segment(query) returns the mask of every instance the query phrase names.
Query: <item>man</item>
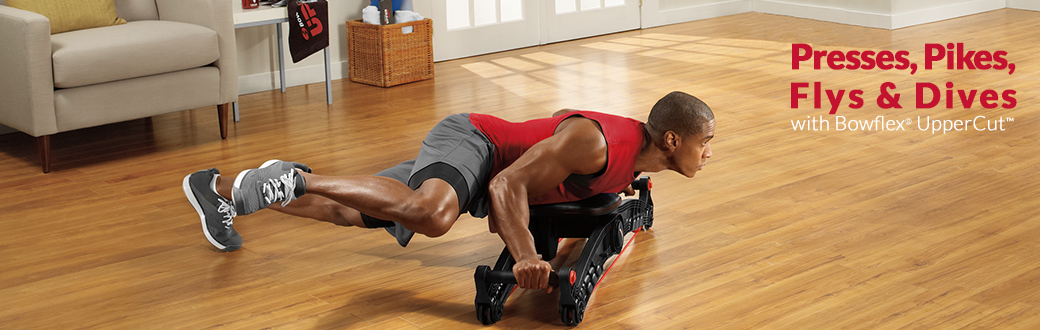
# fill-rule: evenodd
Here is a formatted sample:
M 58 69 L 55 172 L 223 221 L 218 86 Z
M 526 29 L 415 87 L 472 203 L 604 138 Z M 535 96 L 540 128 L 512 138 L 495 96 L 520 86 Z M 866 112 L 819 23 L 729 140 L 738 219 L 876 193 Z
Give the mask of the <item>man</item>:
M 221 251 L 234 251 L 242 245 L 242 239 L 233 228 L 233 218 L 266 208 L 345 226 L 386 228 L 404 247 L 415 231 L 433 238 L 445 234 L 464 211 L 478 218 L 489 216 L 489 228 L 500 235 L 516 262 L 513 271 L 521 288 L 545 289 L 552 267 L 537 256 L 532 235 L 528 230 L 528 205 L 580 200 L 601 193 L 618 193 L 631 190 L 630 183 L 642 172 L 656 172 L 668 169 L 692 178 L 712 155 L 710 142 L 714 135 L 715 119 L 709 107 L 697 98 L 683 92 L 671 92 L 654 105 L 645 124 L 635 120 L 596 112 L 563 110 L 551 117 L 519 123 L 511 123 L 488 115 L 460 114 L 447 117 L 429 132 L 417 157 L 372 176 L 326 176 L 315 174 L 304 164 L 274 160 L 264 163 L 260 168 L 243 171 L 232 181 L 219 176 L 217 169 L 202 170 L 185 177 L 182 188 L 200 217 L 207 239 Z

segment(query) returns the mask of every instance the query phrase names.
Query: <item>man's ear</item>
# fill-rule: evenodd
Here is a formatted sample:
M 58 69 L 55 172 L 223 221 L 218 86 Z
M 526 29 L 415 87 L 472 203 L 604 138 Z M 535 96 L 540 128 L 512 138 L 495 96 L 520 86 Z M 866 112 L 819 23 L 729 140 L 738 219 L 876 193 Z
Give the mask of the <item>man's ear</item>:
M 670 130 L 665 132 L 664 139 L 665 145 L 669 152 L 673 152 L 681 145 L 682 141 L 680 136 L 673 131 Z

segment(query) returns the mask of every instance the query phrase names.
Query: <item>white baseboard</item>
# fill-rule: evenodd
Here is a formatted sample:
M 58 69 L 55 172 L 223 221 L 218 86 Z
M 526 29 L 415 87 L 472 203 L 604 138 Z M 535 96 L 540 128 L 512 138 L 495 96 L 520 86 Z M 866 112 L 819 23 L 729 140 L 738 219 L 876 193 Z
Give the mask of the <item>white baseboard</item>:
M 643 28 L 659 26 L 712 18 L 748 12 L 752 11 L 752 0 L 722 0 L 714 3 L 681 8 L 658 11 L 656 15 L 643 15 Z M 643 11 L 655 11 L 659 9 L 651 8 L 644 7 Z
M 1040 1 L 1034 0 L 1007 0 L 1007 8 L 1020 9 L 1033 10 L 1040 11 Z
M 279 71 L 275 71 L 249 75 L 239 76 L 239 95 L 247 94 L 278 89 L 280 89 L 280 84 Z M 296 68 L 287 68 L 285 77 L 287 87 L 316 83 L 325 81 L 325 74 L 323 62 L 322 64 Z M 331 76 L 331 80 L 341 79 L 348 77 L 346 62 L 337 62 L 333 61 L 330 65 Z
M 754 12 L 759 12 L 804 18 L 837 23 L 877 28 L 889 29 L 891 25 L 891 19 L 890 15 L 857 11 L 839 8 L 790 3 L 772 0 L 755 0 L 753 8 Z
M 939 21 L 964 16 L 1005 8 L 1007 1 L 1003 0 L 977 0 L 973 1 L 954 4 L 905 13 L 895 14 L 891 16 L 891 29 L 895 29 Z
M 885 29 L 895 29 L 922 24 L 1004 8 L 1010 1 L 1024 3 L 1028 2 L 1024 0 L 978 0 L 925 9 L 916 11 L 896 14 L 888 14 L 864 12 L 839 8 L 790 3 L 776 0 L 755 0 L 753 10 L 759 12 L 783 15 L 846 24 Z M 1029 7 L 1037 1 L 1029 1 Z

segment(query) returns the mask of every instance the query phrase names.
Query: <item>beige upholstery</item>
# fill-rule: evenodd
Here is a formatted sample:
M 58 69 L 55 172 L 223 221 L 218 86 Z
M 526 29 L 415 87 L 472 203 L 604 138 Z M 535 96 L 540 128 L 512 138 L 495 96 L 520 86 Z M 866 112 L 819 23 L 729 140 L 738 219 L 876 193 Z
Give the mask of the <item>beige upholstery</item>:
M 219 58 L 217 35 L 213 30 L 197 25 L 166 21 L 133 21 L 126 24 L 102 29 L 98 28 L 73 31 L 51 36 L 54 83 L 55 88 L 69 88 L 190 69 L 208 65 Z
M 129 24 L 74 31 L 51 35 L 48 19 L 41 15 L 5 6 L 4 0 L 0 0 L 0 80 L 0 123 L 39 138 L 44 171 L 49 171 L 48 136 L 60 132 L 208 106 L 217 105 L 221 116 L 221 135 L 226 138 L 226 111 L 229 104 L 237 101 L 237 69 L 231 0 L 115 0 L 117 11 Z
M 159 20 L 157 8 L 154 3 L 154 1 L 146 1 L 142 2 L 138 1 L 122 1 L 116 0 L 116 9 L 119 16 L 120 17 L 128 21 L 155 20 Z

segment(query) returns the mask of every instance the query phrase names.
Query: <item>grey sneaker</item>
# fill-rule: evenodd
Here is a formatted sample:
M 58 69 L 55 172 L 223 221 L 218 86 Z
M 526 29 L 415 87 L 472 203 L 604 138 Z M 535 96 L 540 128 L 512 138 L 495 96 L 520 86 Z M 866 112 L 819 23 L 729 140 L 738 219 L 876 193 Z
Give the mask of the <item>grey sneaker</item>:
M 268 207 L 272 203 L 281 202 L 282 207 L 288 205 L 291 201 L 303 195 L 306 191 L 304 179 L 298 174 L 297 169 L 310 173 L 310 168 L 303 164 L 278 160 L 268 160 L 260 168 L 247 170 L 240 173 L 235 180 L 232 192 L 232 197 L 237 214 L 246 215 Z
M 210 243 L 220 250 L 227 252 L 234 251 L 240 248 L 242 244 L 242 237 L 233 229 L 233 220 L 236 215 L 235 209 L 231 202 L 217 194 L 215 186 L 215 181 L 220 172 L 214 168 L 206 170 L 201 170 L 186 176 L 183 181 L 183 189 L 187 198 L 199 215 L 205 236 Z

